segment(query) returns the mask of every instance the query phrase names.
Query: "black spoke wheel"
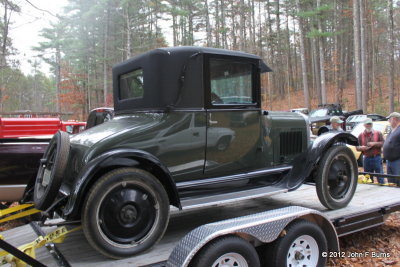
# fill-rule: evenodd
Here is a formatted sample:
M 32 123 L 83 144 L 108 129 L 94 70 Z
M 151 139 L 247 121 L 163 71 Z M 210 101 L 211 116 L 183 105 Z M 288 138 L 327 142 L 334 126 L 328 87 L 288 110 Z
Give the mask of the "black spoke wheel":
M 281 267 L 285 266 L 290 267 L 298 266 L 311 267 L 323 267 L 326 263 L 326 257 L 322 257 L 322 253 L 328 251 L 327 241 L 324 233 L 319 226 L 314 223 L 301 219 L 299 219 L 289 224 L 285 229 L 284 234 L 274 241 L 266 246 L 266 252 L 263 259 L 267 266 L 274 267 Z
M 66 132 L 58 131 L 51 140 L 41 160 L 35 183 L 34 192 L 34 201 L 36 209 L 45 210 L 51 206 L 58 193 L 67 164 L 70 147 L 70 141 L 69 136 Z
M 165 232 L 169 218 L 169 203 L 168 196 L 161 183 L 151 174 L 145 171 L 134 168 L 121 168 L 110 172 L 101 177 L 93 186 L 90 190 L 85 201 L 82 212 L 82 224 L 86 238 L 91 245 L 101 253 L 112 258 L 121 258 L 134 255 L 143 251 L 151 247 L 159 241 Z
M 316 188 L 319 199 L 323 205 L 329 209 L 338 209 L 347 206 L 351 200 L 356 190 L 358 174 L 358 169 L 356 160 L 351 150 L 345 146 L 334 146 L 327 150 L 318 167 L 318 176 L 316 179 Z
M 247 241 L 237 236 L 232 235 L 230 236 L 225 236 L 212 241 L 200 250 L 196 255 L 192 261 L 190 267 L 260 267 L 260 261 L 256 249 Z

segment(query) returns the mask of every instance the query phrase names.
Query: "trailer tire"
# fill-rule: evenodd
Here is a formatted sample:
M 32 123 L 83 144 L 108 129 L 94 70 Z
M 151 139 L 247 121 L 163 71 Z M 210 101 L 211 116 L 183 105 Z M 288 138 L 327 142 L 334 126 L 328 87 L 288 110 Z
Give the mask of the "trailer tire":
M 91 188 L 88 193 L 82 209 L 82 224 L 84 233 L 88 241 L 94 248 L 107 257 L 118 259 L 134 255 L 148 249 L 157 243 L 162 237 L 168 224 L 169 218 L 169 201 L 168 196 L 163 186 L 153 175 L 146 171 L 135 168 L 120 168 L 109 172 L 99 178 Z
M 351 150 L 345 146 L 340 145 L 338 146 L 333 146 L 327 150 L 318 167 L 318 175 L 316 179 L 316 189 L 319 200 L 327 209 L 338 209 L 347 206 L 353 197 L 356 189 L 358 176 L 358 168 L 356 160 Z
M 240 237 L 233 235 L 229 236 L 225 236 L 212 241 L 201 249 L 196 255 L 189 266 L 192 267 L 215 267 L 222 266 L 255 267 L 260 267 L 260 261 L 256 249 L 247 241 Z
M 326 257 L 322 256 L 324 252 L 328 252 L 327 241 L 324 233 L 318 225 L 306 220 L 301 219 L 294 221 L 287 226 L 280 237 L 266 246 L 267 251 L 263 260 L 269 267 L 294 266 L 318 266 L 323 267 L 326 263 Z
M 34 198 L 35 207 L 40 210 L 45 210 L 50 207 L 57 195 L 62 182 L 62 181 L 67 164 L 70 147 L 70 141 L 69 136 L 66 132 L 58 131 L 50 141 L 48 146 L 41 160 L 35 183 L 33 200 Z

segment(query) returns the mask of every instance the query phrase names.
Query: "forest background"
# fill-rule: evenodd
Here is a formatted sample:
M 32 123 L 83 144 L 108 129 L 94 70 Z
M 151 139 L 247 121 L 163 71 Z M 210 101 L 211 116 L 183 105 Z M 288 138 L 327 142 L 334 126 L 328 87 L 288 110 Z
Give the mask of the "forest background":
M 267 77 L 268 88 L 263 88 L 263 107 L 270 110 L 285 110 L 302 107 L 314 108 L 324 103 L 341 103 L 346 110 L 363 109 L 365 113 L 379 113 L 385 115 L 400 108 L 400 1 L 383 0 L 175 0 L 68 0 L 62 13 L 55 22 L 40 31 L 44 41 L 32 45 L 40 56 L 29 60 L 33 70 L 31 74 L 21 72 L 21 62 L 14 58 L 19 52 L 14 47 L 10 33 L 12 29 L 11 15 L 21 12 L 20 2 L 12 0 L 0 0 L 0 113 L 20 110 L 73 112 L 72 119 L 86 120 L 88 112 L 93 108 L 112 105 L 112 88 L 111 69 L 113 65 L 141 53 L 157 47 L 192 45 L 240 50 L 261 56 L 273 70 Z M 50 64 L 51 74 L 41 73 L 40 64 Z

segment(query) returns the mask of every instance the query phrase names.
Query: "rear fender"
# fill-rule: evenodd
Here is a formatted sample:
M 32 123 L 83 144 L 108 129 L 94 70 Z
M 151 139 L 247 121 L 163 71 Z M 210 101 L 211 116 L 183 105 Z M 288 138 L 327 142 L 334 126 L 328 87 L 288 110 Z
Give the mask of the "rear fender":
M 84 199 L 85 195 L 93 183 L 105 173 L 113 169 L 123 167 L 140 167 L 152 173 L 163 185 L 169 197 L 171 204 L 181 209 L 181 204 L 176 185 L 168 169 L 154 156 L 144 151 L 131 149 L 116 149 L 107 152 L 92 160 L 88 163 L 78 176 L 77 182 L 73 186 L 68 201 L 63 211 L 63 216 L 71 218 L 75 218 L 79 217 L 80 208 Z

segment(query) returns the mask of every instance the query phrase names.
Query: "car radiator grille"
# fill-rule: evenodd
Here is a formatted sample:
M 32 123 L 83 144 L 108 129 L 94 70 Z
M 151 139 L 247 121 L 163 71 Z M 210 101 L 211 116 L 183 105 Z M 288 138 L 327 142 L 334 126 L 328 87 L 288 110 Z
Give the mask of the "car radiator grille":
M 280 135 L 280 155 L 284 156 L 296 154 L 302 152 L 302 132 L 300 131 L 294 131 L 292 132 L 281 132 Z

